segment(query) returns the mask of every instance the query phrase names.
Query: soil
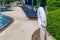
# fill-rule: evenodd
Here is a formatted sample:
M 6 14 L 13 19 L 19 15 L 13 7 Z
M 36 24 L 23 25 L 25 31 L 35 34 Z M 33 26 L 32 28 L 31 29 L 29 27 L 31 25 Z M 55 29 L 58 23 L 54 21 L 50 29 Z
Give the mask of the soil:
M 32 36 L 32 40 L 40 40 L 40 29 L 37 29 L 33 34 Z

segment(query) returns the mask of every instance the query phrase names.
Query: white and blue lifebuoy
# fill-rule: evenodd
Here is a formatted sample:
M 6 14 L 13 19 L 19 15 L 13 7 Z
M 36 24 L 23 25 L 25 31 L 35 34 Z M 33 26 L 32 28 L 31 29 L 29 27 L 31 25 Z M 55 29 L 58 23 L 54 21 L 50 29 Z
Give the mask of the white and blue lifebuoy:
M 40 6 L 37 11 L 38 21 L 39 27 L 42 28 L 46 28 L 47 24 L 46 15 L 45 8 L 46 4 L 46 0 L 41 0 L 41 2 Z
M 46 28 L 47 24 L 46 19 L 46 13 L 43 7 L 39 7 L 37 11 L 38 21 L 39 27 L 42 28 Z
M 40 30 L 40 34 L 41 40 L 47 40 L 47 33 L 46 29 L 47 23 L 46 15 L 45 8 L 46 4 L 46 0 L 41 0 L 41 2 L 40 6 L 37 11 L 38 21 L 39 26 Z M 43 29 L 44 29 L 44 30 L 43 31 Z

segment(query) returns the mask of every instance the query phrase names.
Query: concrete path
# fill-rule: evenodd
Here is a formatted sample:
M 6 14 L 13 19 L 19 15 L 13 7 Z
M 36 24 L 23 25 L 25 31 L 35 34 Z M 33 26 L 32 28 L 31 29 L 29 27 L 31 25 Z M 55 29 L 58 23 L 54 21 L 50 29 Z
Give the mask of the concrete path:
M 31 40 L 32 35 L 34 31 L 35 31 L 39 28 L 38 25 L 37 20 L 31 20 L 28 18 L 26 16 L 22 9 L 19 7 L 14 7 L 14 9 L 13 7 L 14 11 L 4 12 L 2 14 L 9 16 L 15 19 L 15 21 L 5 30 L 1 33 L 0 34 L 0 40 Z M 52 39 L 50 37 L 50 39 L 50 40 Z M 49 39 L 48 39 L 48 40 L 49 40 Z

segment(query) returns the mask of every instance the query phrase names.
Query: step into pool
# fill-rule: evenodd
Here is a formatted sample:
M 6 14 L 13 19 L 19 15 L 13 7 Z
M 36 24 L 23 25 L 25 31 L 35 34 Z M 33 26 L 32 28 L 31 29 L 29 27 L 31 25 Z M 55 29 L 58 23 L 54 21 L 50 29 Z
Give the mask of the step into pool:
M 0 15 L 0 30 L 7 26 L 7 25 L 11 23 L 12 20 L 13 19 L 9 17 L 4 15 Z

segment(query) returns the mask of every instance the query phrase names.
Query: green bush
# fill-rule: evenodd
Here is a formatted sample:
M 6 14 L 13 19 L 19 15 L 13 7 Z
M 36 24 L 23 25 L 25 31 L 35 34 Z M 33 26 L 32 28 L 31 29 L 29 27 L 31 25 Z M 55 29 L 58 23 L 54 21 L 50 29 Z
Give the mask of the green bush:
M 47 16 L 48 21 L 48 25 L 47 28 L 48 32 L 52 35 L 58 40 L 60 40 L 60 9 L 54 11 L 48 12 L 48 16 L 47 14 L 48 18 Z
M 47 22 L 48 25 L 47 26 L 47 31 L 52 35 L 58 40 L 60 40 L 60 0 L 47 0 L 48 11 L 47 20 L 48 24 Z

